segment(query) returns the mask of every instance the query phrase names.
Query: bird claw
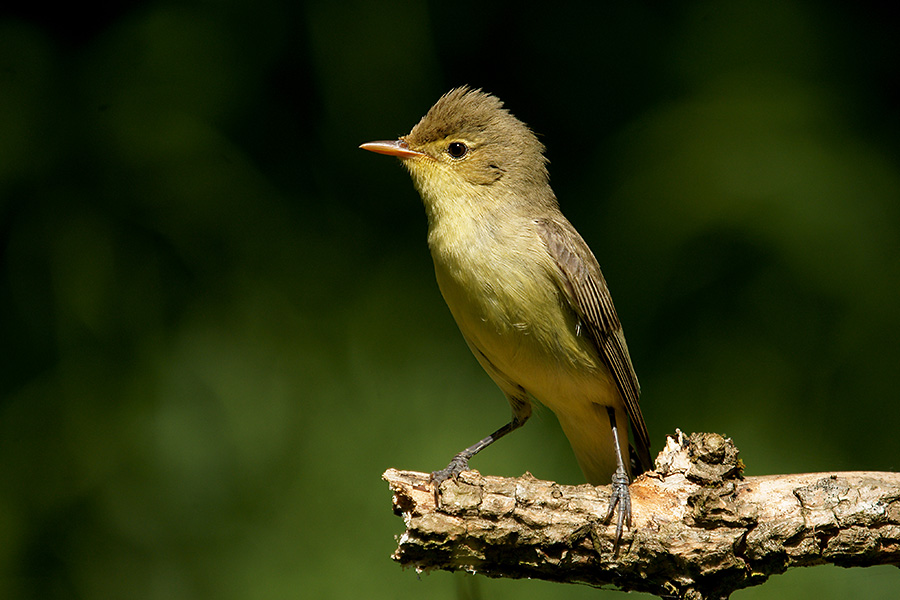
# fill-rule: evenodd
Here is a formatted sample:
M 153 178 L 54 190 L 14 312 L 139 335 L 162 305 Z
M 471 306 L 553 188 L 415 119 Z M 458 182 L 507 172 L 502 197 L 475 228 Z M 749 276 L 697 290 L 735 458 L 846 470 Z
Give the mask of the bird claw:
M 445 481 L 449 479 L 456 479 L 460 473 L 470 469 L 468 464 L 469 458 L 463 452 L 453 457 L 447 467 L 441 470 L 432 472 L 429 478 L 430 484 L 432 482 L 436 509 L 440 507 L 440 485 Z
M 617 555 L 623 532 L 623 526 L 632 527 L 632 513 L 631 500 L 629 488 L 629 479 L 623 467 L 619 467 L 612 477 L 612 489 L 607 513 L 603 520 L 604 523 L 609 523 L 613 514 L 617 512 L 616 531 L 614 546 L 614 556 Z

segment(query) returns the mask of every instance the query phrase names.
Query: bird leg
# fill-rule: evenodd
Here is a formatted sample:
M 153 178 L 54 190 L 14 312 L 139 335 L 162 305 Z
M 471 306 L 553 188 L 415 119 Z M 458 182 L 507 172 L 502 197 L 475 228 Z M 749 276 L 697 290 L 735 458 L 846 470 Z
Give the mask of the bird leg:
M 607 407 L 613 438 L 617 463 L 617 468 L 612 477 L 612 490 L 607 513 L 602 522 L 608 523 L 618 506 L 616 529 L 616 535 L 614 545 L 614 556 L 617 555 L 623 531 L 623 523 L 630 529 L 632 525 L 632 512 L 630 492 L 628 487 L 630 482 L 623 459 L 619 443 L 618 432 L 614 408 Z
M 449 479 L 455 479 L 461 472 L 469 469 L 468 462 L 473 456 L 496 441 L 524 424 L 531 414 L 530 405 L 517 403 L 510 401 L 514 409 L 513 419 L 508 423 L 488 436 L 454 456 L 446 468 L 431 473 L 430 480 L 434 487 L 435 506 L 440 507 L 439 492 L 441 483 Z

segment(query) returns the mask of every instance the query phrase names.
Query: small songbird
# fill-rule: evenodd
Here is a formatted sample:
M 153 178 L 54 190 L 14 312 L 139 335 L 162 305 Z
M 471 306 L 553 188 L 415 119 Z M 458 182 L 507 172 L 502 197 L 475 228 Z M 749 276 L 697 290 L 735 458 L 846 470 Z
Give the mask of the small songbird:
M 651 468 L 648 433 L 639 405 L 639 385 L 606 281 L 591 250 L 561 212 L 549 182 L 544 148 L 530 128 L 511 114 L 495 96 L 463 86 L 443 95 L 410 132 L 396 140 L 365 143 L 360 148 L 397 157 L 410 173 L 428 214 L 428 240 L 439 288 L 471 351 L 508 399 L 512 409 L 512 421 L 455 456 L 446 468 L 431 474 L 437 500 L 440 484 L 467 469 L 469 459 L 499 438 L 523 425 L 531 415 L 533 398 L 554 411 L 587 480 L 594 485 L 613 483 L 607 522 L 618 505 L 616 548 L 621 537 L 623 522 L 631 526 L 630 478 Z M 633 446 L 628 446 L 627 423 L 632 425 Z

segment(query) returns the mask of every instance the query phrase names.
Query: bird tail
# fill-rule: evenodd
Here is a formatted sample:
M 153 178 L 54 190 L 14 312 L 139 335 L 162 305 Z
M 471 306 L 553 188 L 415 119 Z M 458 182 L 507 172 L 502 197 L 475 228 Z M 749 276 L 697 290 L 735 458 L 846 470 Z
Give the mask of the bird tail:
M 577 460 L 588 482 L 594 485 L 608 485 L 617 467 L 617 462 L 608 410 L 606 406 L 591 403 L 587 409 L 576 414 L 568 414 L 558 415 L 561 426 L 571 445 Z M 630 479 L 632 474 L 632 460 L 628 438 L 628 417 L 623 408 L 617 408 L 615 412 L 621 455 Z

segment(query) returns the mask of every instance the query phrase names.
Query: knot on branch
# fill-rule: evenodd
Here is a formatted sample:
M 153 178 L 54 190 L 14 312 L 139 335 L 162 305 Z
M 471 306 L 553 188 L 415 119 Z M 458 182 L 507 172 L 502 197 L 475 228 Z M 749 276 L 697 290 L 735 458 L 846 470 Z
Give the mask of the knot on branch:
M 728 480 L 741 479 L 744 465 L 738 457 L 739 452 L 732 440 L 716 433 L 694 433 L 686 437 L 680 430 L 676 430 L 676 434 L 667 438 L 666 445 L 657 458 L 655 473 L 663 477 L 679 474 L 700 485 L 718 485 Z

